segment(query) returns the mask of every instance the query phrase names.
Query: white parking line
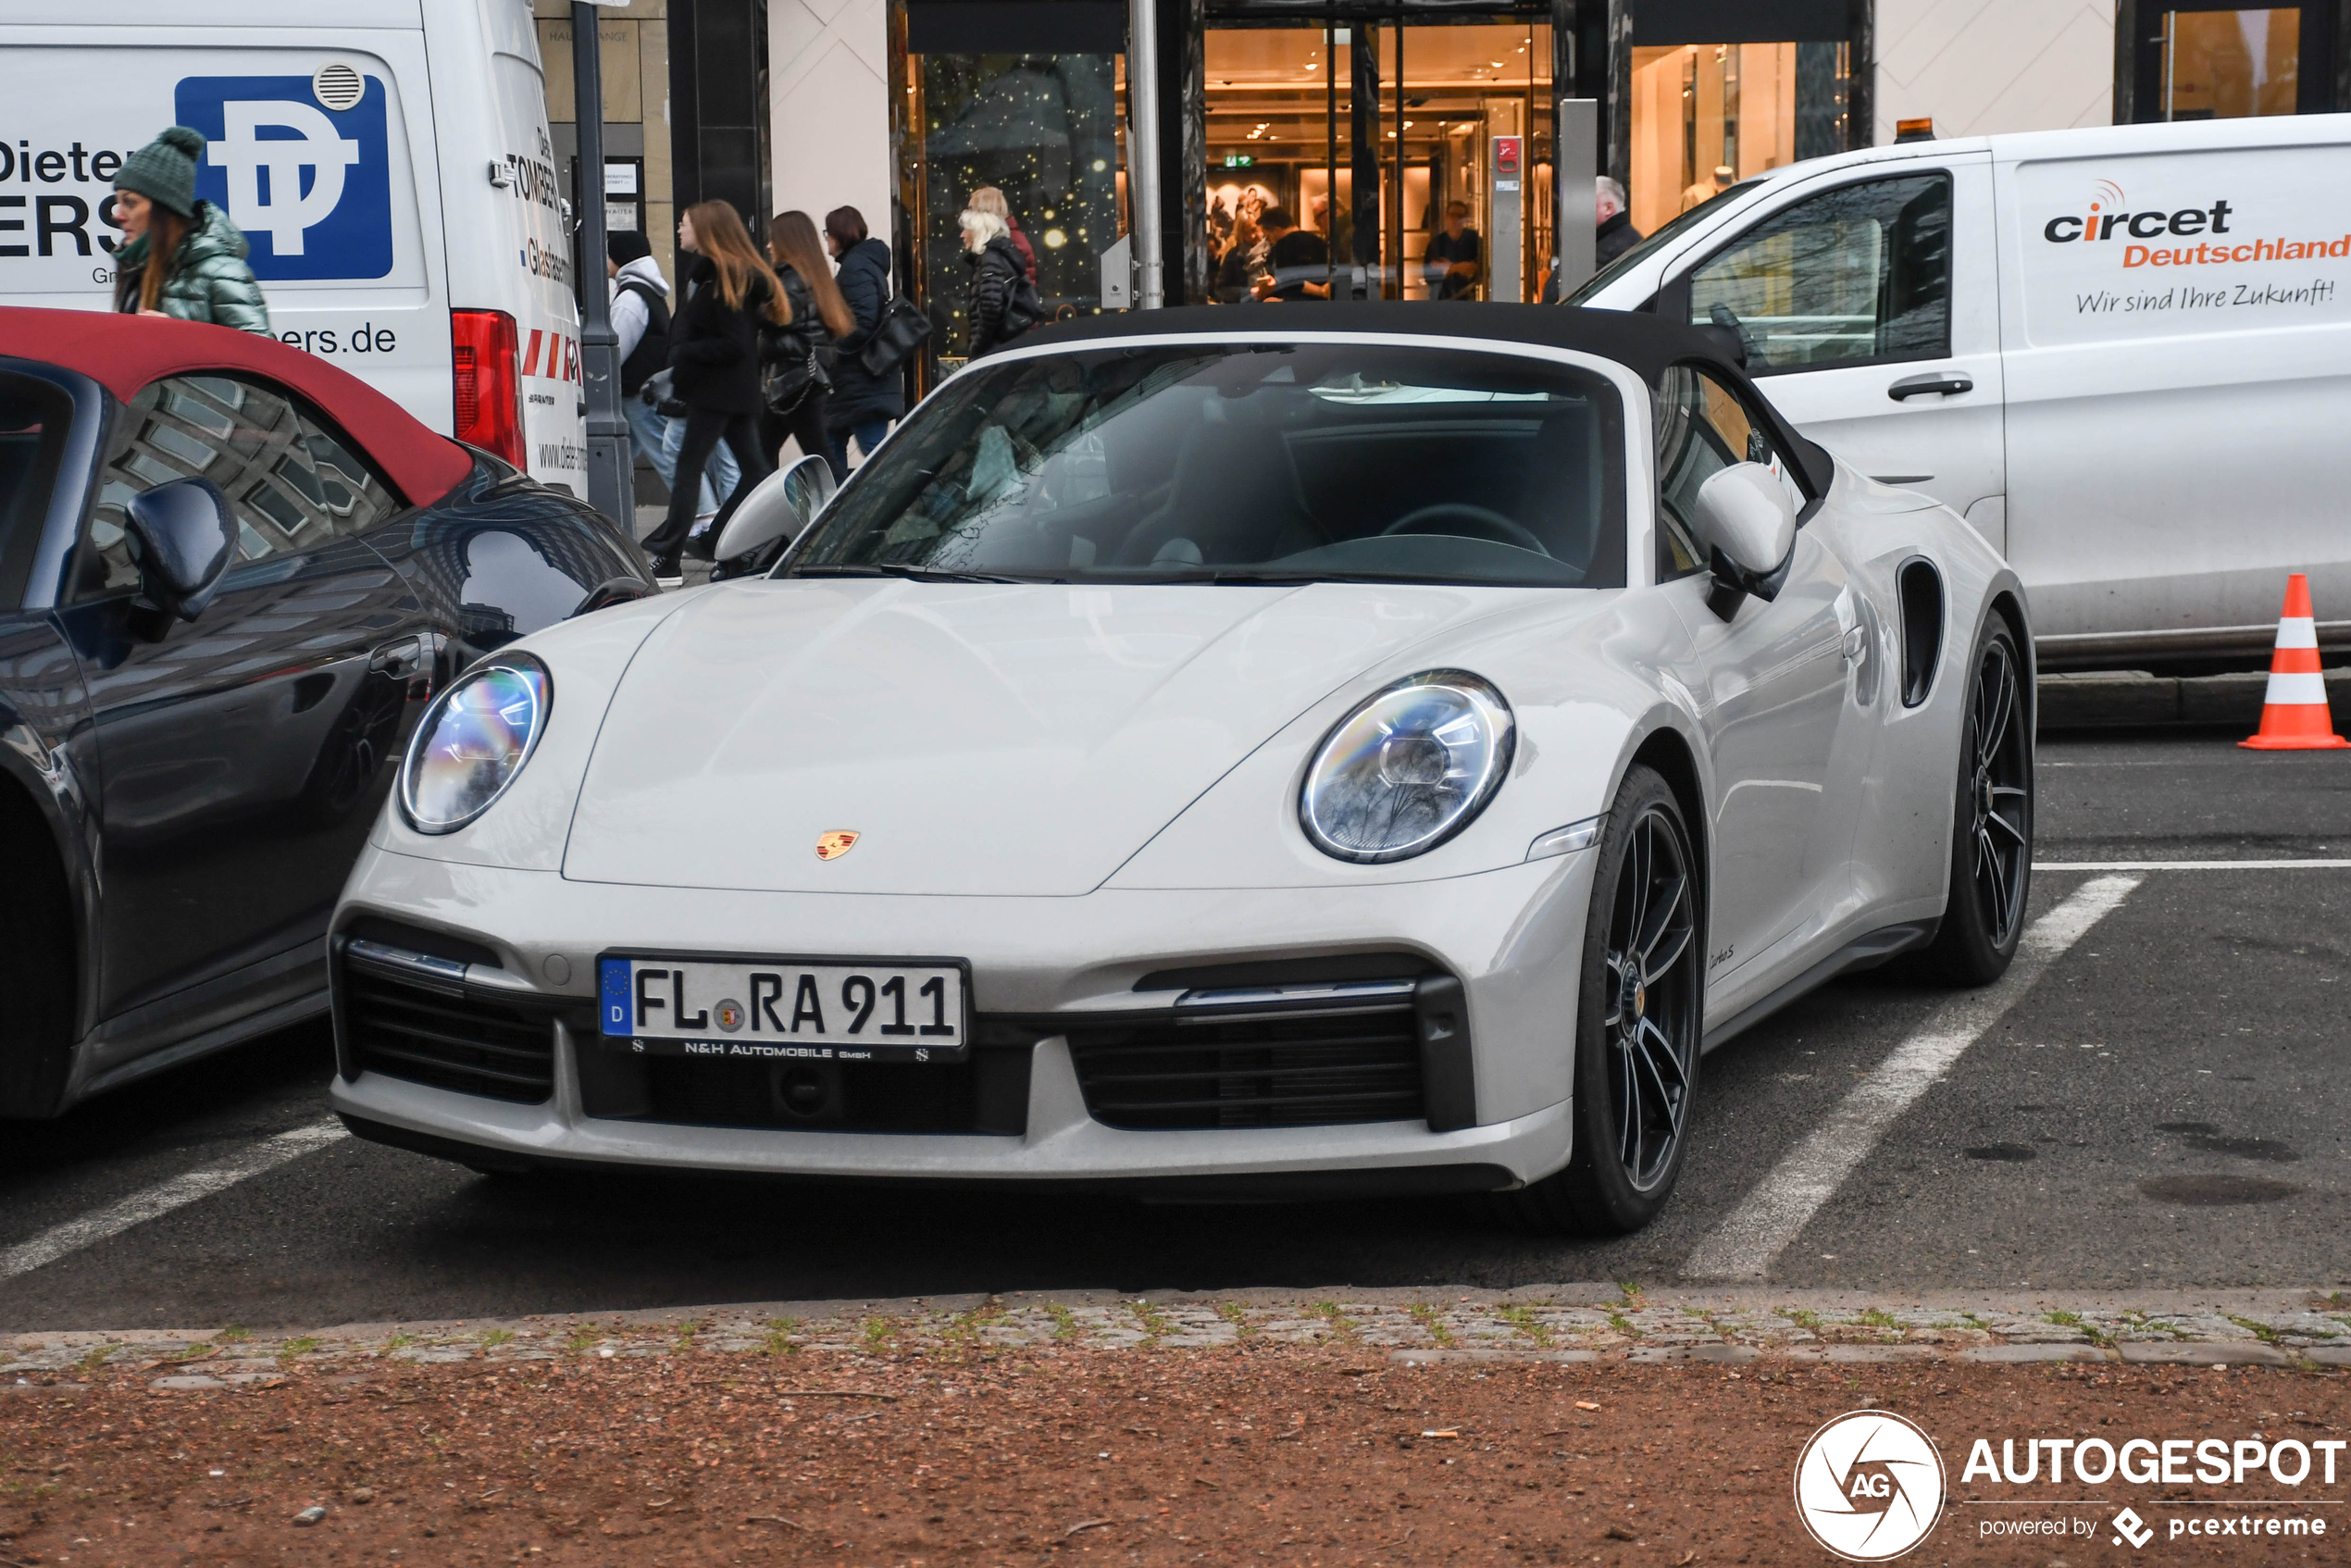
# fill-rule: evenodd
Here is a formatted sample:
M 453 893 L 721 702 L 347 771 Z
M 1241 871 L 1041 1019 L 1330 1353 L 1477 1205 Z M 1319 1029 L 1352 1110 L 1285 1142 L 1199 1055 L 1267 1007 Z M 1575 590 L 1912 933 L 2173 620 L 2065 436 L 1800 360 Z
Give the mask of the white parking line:
M 212 1164 L 189 1171 L 135 1193 L 93 1213 L 63 1223 L 0 1252 L 0 1280 L 13 1278 L 145 1222 L 223 1190 L 250 1176 L 260 1175 L 349 1136 L 340 1120 L 328 1118 L 271 1137 Z
M 2008 973 L 1992 986 L 1946 1001 L 1769 1174 L 1686 1260 L 1682 1273 L 1691 1278 L 1760 1281 L 1774 1260 L 1869 1153 L 1894 1121 L 2029 990 L 2052 961 L 2070 948 L 2144 879 L 2137 876 L 2107 876 L 2086 882 L 2026 929 Z
M 2351 868 L 2351 859 L 2298 859 L 2166 861 L 2123 861 L 2071 863 L 2034 863 L 2034 872 L 2087 872 L 2209 870 L 2265 870 L 2318 868 L 2333 869 Z

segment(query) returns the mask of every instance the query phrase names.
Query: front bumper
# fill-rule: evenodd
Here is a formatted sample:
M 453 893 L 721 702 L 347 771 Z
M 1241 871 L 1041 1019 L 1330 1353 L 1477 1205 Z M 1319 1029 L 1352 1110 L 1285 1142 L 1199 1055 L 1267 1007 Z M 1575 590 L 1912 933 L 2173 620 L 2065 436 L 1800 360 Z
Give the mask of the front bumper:
M 984 898 L 754 893 L 570 882 L 558 876 L 424 860 L 370 848 L 354 874 L 336 927 L 370 916 L 445 934 L 497 955 L 499 989 L 591 1008 L 597 953 L 635 944 L 681 951 L 947 952 L 970 959 L 977 1011 L 1047 1021 L 1028 1051 L 1026 1118 L 1017 1135 L 726 1126 L 590 1115 L 581 1097 L 580 1053 L 600 1047 L 555 1026 L 552 1091 L 542 1103 L 514 1103 L 355 1068 L 347 1052 L 331 1103 L 363 1135 L 486 1165 L 562 1163 L 841 1177 L 1271 1186 L 1305 1189 L 1355 1173 L 1389 1173 L 1400 1187 L 1497 1188 L 1541 1178 L 1567 1162 L 1574 989 L 1594 856 L 1586 852 L 1471 877 L 1331 890 L 1101 891 L 1076 898 Z M 1173 1000 L 1137 990 L 1137 981 L 1163 970 L 1329 954 L 1412 952 L 1459 980 L 1469 1021 L 1475 1108 L 1454 1131 L 1433 1131 L 1426 1121 L 1141 1131 L 1111 1126 L 1089 1115 L 1068 1039 L 1049 1030 Z

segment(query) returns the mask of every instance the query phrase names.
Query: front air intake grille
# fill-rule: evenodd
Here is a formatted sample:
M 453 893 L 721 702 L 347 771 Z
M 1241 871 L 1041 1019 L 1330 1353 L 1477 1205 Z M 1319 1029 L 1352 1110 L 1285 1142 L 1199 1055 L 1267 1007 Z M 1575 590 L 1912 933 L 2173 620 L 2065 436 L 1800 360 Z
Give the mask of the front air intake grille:
M 396 978 L 383 971 L 392 965 L 369 961 L 358 951 L 367 944 L 351 943 L 339 965 L 337 1012 L 352 1067 L 456 1091 L 520 1103 L 544 1102 L 553 1095 L 554 1016 L 549 1009 L 490 999 L 454 978 L 446 985 Z
M 1292 999 L 1276 990 L 1263 1001 L 1223 1003 L 1212 995 L 1144 1018 L 1070 1027 L 1066 1038 L 1090 1115 L 1109 1126 L 1132 1130 L 1283 1127 L 1423 1119 L 1424 1114 L 1422 1031 L 1413 981 L 1313 988 L 1315 995 Z

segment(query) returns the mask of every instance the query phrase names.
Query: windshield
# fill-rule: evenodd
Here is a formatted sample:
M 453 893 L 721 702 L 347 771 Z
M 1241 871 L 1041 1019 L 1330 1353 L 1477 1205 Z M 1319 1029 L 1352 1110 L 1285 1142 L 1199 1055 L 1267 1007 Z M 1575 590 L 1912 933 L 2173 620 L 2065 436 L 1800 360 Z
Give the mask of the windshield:
M 1051 582 L 1231 582 L 1372 580 L 1612 587 L 1624 583 L 1620 400 L 1605 378 L 1549 360 L 1438 348 L 1306 341 L 1277 345 L 1153 344 L 1084 350 L 976 367 L 957 375 L 853 478 L 782 569 L 787 576 L 912 574 Z
M 1637 266 L 1646 257 L 1686 230 L 1715 208 L 1755 189 L 1763 182 L 1760 177 L 1734 184 L 1671 219 L 1653 233 L 1643 238 L 1577 288 L 1563 303 L 1572 305 L 1583 305 L 1617 278 Z

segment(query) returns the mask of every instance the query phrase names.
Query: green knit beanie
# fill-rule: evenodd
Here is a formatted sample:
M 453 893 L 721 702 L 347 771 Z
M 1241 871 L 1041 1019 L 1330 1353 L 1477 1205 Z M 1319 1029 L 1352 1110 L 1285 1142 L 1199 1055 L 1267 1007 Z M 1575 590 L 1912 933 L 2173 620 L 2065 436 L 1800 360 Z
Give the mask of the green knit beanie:
M 195 165 L 207 142 L 202 133 L 185 126 L 172 126 L 127 159 L 113 182 L 116 188 L 131 191 L 184 218 L 193 218 L 195 203 Z

